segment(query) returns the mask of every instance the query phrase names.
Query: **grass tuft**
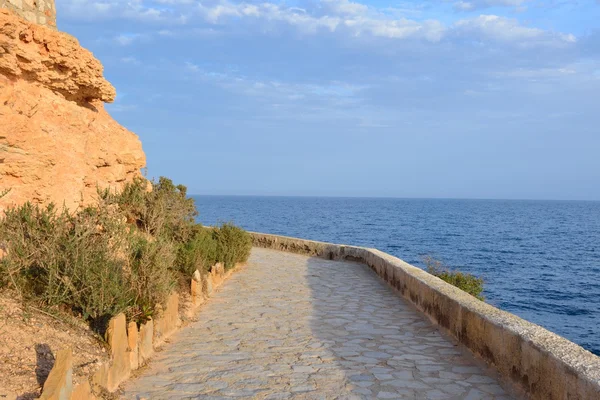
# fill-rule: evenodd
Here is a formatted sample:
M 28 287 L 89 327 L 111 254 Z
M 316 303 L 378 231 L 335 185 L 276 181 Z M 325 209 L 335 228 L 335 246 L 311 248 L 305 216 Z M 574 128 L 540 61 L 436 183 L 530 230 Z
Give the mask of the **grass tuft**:
M 484 288 L 484 280 L 471 274 L 451 270 L 446 267 L 439 261 L 427 256 L 424 260 L 428 272 L 433 275 L 436 276 L 482 301 L 486 300 L 482 294 Z

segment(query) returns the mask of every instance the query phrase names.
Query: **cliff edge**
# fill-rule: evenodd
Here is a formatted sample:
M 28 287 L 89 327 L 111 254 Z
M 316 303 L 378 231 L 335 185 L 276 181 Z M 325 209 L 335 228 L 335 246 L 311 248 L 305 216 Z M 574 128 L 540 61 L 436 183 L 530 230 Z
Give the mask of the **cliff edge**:
M 103 103 L 113 101 L 116 93 L 114 87 L 104 79 L 102 65 L 89 51 L 81 47 L 74 37 L 47 27 L 30 23 L 6 10 L 0 9 L 0 195 L 5 190 L 11 190 L 0 199 L 0 211 L 9 206 L 29 201 L 40 204 L 55 203 L 73 209 L 91 202 L 96 198 L 97 187 L 118 189 L 124 183 L 140 175 L 140 169 L 145 166 L 145 157 L 139 138 L 116 122 L 105 110 Z

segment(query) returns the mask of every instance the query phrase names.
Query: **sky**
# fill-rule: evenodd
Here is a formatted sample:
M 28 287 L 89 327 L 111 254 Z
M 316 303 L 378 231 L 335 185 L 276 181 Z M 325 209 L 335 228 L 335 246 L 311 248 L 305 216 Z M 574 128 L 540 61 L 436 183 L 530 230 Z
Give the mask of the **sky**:
M 600 0 L 457 0 L 405 1 L 374 0 L 359 2 L 344 0 L 238 1 L 234 0 L 57 0 L 58 28 L 77 37 L 104 64 L 106 77 L 117 89 L 117 100 L 106 107 L 114 118 L 141 138 L 147 157 L 148 177 L 166 176 L 187 186 L 190 194 L 283 195 L 333 196 L 600 200 Z

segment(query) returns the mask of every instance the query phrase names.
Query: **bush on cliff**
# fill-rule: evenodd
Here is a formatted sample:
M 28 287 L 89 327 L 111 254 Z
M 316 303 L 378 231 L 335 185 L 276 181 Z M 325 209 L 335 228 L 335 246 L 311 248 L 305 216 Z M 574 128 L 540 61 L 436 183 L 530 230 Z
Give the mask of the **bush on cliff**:
M 240 228 L 228 223 L 226 223 L 221 226 L 214 229 L 213 232 L 213 237 L 216 243 L 217 255 L 217 260 L 223 263 L 225 269 L 227 270 L 235 266 L 236 263 L 244 263 L 249 257 L 252 245 L 252 239 L 249 233 Z
M 127 270 L 130 275 L 129 280 L 133 296 L 133 301 L 131 306 L 127 311 L 129 319 L 144 321 L 151 317 L 156 317 L 156 305 L 164 304 L 169 294 L 175 287 L 176 278 L 173 269 L 176 255 L 173 243 L 160 238 L 156 239 L 148 238 L 143 235 L 135 234 L 131 236 L 128 258 L 129 265 Z
M 182 272 L 189 276 L 197 269 L 202 273 L 210 272 L 211 267 L 218 262 L 217 250 L 217 243 L 213 237 L 213 233 L 211 229 L 205 228 L 200 225 L 196 225 L 192 237 L 181 245 L 178 250 L 177 264 Z
M 203 251 L 211 251 L 200 247 L 198 241 L 198 229 L 195 222 L 195 218 L 198 214 L 193 199 L 187 197 L 187 188 L 182 185 L 176 185 L 168 178 L 160 177 L 158 182 L 153 181 L 149 182 L 141 177 L 128 184 L 118 193 L 107 190 L 100 192 L 100 198 L 105 204 L 118 206 L 124 214 L 128 222 L 134 224 L 141 232 L 164 241 L 172 243 L 176 257 L 171 267 L 189 276 L 197 269 L 204 272 L 203 263 Z
M 93 321 L 125 310 L 132 302 L 131 292 L 128 287 L 127 278 L 124 274 L 124 263 L 121 257 L 127 245 L 127 232 L 125 226 L 114 212 L 89 208 L 72 215 L 63 209 L 59 211 L 52 205 L 43 208 L 26 203 L 22 206 L 7 210 L 0 226 L 0 236 L 5 244 L 8 253 L 0 262 L 0 267 L 9 284 L 25 298 L 35 300 L 47 306 L 68 306 Z
M 152 190 L 148 191 L 148 181 L 140 179 L 126 185 L 120 193 L 100 190 L 98 204 L 72 213 L 54 206 L 40 207 L 28 203 L 5 211 L 5 215 L 0 220 L 0 243 L 6 254 L 0 260 L 0 288 L 7 285 L 20 293 L 22 298 L 34 301 L 44 306 L 70 309 L 80 314 L 101 331 L 103 321 L 120 312 L 126 312 L 130 319 L 141 321 L 155 315 L 157 304 L 164 304 L 176 281 L 183 276 L 189 279 L 196 268 L 205 274 L 215 262 L 222 262 L 227 269 L 248 259 L 251 246 L 251 236 L 246 232 L 230 224 L 212 229 L 194 223 L 197 213 L 193 200 L 187 197 L 186 188 L 161 177 L 158 182 L 152 182 Z
M 431 257 L 425 257 L 424 261 L 427 267 L 427 271 L 431 274 L 438 277 L 448 283 L 464 291 L 480 300 L 484 300 L 482 293 L 484 289 L 484 280 L 473 275 L 456 271 L 452 271 L 445 267 L 443 265 L 440 261 L 436 260 Z
M 187 188 L 182 185 L 175 185 L 169 178 L 161 177 L 157 182 L 139 178 L 125 185 L 121 191 L 117 193 L 109 190 L 100 191 L 100 197 L 104 203 L 117 205 L 127 217 L 127 221 L 136 225 L 139 230 L 155 237 L 161 237 L 178 242 L 187 241 L 193 234 L 195 223 L 195 218 L 198 214 L 193 199 L 187 196 Z
M 224 224 L 213 229 L 203 227 L 194 221 L 198 214 L 193 199 L 187 197 L 187 188 L 182 185 L 175 185 L 170 179 L 162 177 L 156 182 L 150 182 L 150 189 L 147 180 L 140 178 L 126 185 L 120 193 L 102 191 L 100 197 L 109 205 L 117 205 L 126 216 L 128 221 L 136 225 L 141 231 L 173 243 L 176 251 L 175 269 L 189 277 L 196 269 L 203 273 L 208 270 L 217 262 L 222 262 L 227 270 L 238 263 L 247 261 L 252 244 L 251 236 L 243 230 L 231 224 Z

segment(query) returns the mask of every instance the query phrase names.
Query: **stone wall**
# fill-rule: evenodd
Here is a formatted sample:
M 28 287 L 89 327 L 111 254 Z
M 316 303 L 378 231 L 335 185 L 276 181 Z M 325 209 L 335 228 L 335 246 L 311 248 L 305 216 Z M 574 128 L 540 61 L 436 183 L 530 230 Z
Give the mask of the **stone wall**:
M 30 22 L 51 27 L 56 29 L 56 9 L 54 0 L 0 0 L 0 8 L 4 8 L 8 10 Z
M 594 400 L 600 399 L 600 358 L 571 342 L 539 326 L 483 302 L 434 276 L 395 257 L 374 249 L 333 244 L 258 233 L 252 233 L 254 246 L 332 259 L 357 261 L 367 265 L 402 296 L 475 354 L 497 369 L 504 378 L 511 381 L 527 393 L 529 398 L 543 400 L 561 400 L 565 399 Z

